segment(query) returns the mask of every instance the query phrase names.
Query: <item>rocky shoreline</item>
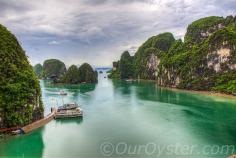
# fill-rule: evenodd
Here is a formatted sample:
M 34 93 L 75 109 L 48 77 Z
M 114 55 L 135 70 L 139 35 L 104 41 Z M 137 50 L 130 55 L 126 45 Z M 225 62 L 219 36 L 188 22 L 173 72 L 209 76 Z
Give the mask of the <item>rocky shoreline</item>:
M 228 94 L 220 92 L 213 91 L 209 91 L 193 90 L 183 89 L 175 87 L 162 86 L 158 84 L 158 82 L 154 80 L 148 80 L 140 79 L 137 81 L 144 81 L 153 82 L 159 86 L 157 87 L 161 87 L 161 88 L 170 90 L 174 91 L 185 92 L 189 92 L 197 94 L 205 94 L 210 96 L 214 96 L 227 98 L 232 99 L 236 99 L 236 96 L 232 94 Z
M 182 89 L 173 87 L 169 87 L 161 86 L 160 87 L 171 90 L 176 91 L 188 92 L 198 94 L 205 94 L 210 96 L 214 96 L 227 98 L 232 99 L 236 99 L 236 96 L 232 94 L 228 94 L 219 92 L 211 91 L 202 91 L 194 90 Z

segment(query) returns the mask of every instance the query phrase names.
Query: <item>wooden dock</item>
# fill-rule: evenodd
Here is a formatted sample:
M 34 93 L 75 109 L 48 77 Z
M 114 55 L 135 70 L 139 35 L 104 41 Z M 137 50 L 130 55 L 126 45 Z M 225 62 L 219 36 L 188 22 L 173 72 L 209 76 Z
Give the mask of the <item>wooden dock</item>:
M 56 109 L 54 108 L 53 108 L 51 113 L 42 119 L 39 120 L 32 123 L 21 128 L 21 132 L 22 130 L 24 134 L 28 133 L 32 131 L 45 125 L 52 120 L 53 120 L 56 113 Z

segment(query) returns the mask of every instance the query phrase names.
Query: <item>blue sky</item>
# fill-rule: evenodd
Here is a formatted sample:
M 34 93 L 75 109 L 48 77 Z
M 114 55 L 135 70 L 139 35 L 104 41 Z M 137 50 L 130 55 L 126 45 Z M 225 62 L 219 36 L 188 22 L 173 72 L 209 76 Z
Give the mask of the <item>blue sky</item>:
M 236 15 L 236 0 L 39 0 L 0 0 L 0 23 L 6 26 L 9 30 L 15 34 L 22 45 L 32 64 L 43 63 L 44 59 L 55 58 L 65 61 L 66 65 L 77 64 L 81 64 L 87 62 L 95 66 L 110 66 L 114 60 L 119 59 L 120 55 L 123 51 L 128 50 L 133 54 L 142 43 L 148 38 L 163 32 L 172 32 L 176 38 L 183 38 L 187 25 L 193 21 L 203 17 L 215 15 L 218 16 Z

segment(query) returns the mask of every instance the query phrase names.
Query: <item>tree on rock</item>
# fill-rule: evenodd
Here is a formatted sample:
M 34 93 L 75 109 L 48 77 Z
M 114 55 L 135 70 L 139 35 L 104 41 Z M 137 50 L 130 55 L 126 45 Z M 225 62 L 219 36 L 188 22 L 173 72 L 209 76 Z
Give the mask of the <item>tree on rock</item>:
M 43 66 L 41 64 L 37 64 L 33 67 L 34 69 L 34 71 L 38 77 L 39 78 L 41 78 L 43 75 Z
M 41 92 L 39 83 L 38 79 L 35 74 L 32 67 L 27 59 L 27 56 L 14 35 L 1 25 L 0 26 L 0 80 L 0 128 L 18 126 L 22 126 L 32 122 L 43 117 L 43 107 L 41 99 Z
M 64 63 L 61 61 L 57 59 L 49 59 L 45 61 L 44 60 L 43 69 L 44 73 L 44 77 L 49 78 L 55 78 L 59 79 L 60 78 L 64 75 L 66 71 L 66 67 Z
M 128 51 L 125 51 L 121 56 L 120 62 L 119 65 L 120 71 L 120 75 L 121 79 L 133 78 L 134 74 L 133 61 L 133 57 L 131 57 Z
M 93 68 L 87 63 L 82 64 L 79 68 L 80 80 L 80 82 L 92 83 L 96 83 L 97 81 L 97 72 L 93 70 Z
M 80 72 L 76 65 L 71 65 L 73 66 L 70 66 L 63 79 L 65 83 L 72 84 L 78 84 L 80 81 Z

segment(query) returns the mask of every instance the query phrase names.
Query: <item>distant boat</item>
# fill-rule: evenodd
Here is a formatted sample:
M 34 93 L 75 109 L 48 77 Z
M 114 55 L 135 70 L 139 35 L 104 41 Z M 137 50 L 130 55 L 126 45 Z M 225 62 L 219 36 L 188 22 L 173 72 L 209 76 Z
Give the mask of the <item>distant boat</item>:
M 81 117 L 83 116 L 83 112 L 79 105 L 75 103 L 71 103 L 69 104 L 65 104 L 62 106 L 58 107 L 57 111 L 55 115 L 55 119 L 66 118 L 70 118 Z
M 124 81 L 128 82 L 132 82 L 136 80 L 131 79 L 127 79 Z
M 67 95 L 67 93 L 62 90 L 58 93 L 61 95 Z

